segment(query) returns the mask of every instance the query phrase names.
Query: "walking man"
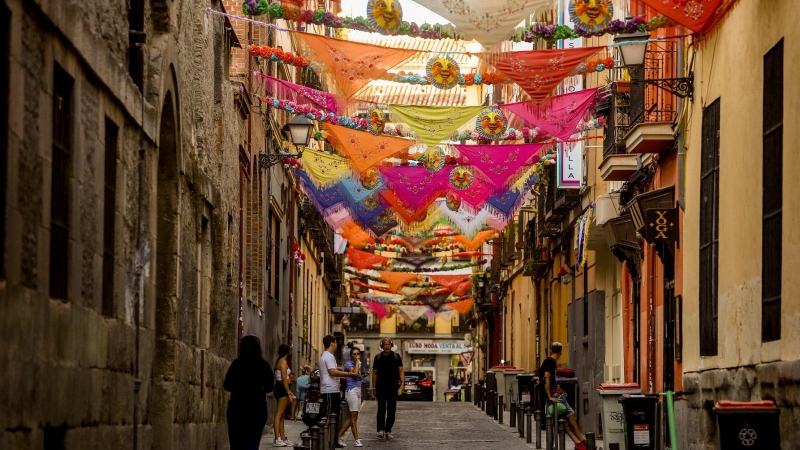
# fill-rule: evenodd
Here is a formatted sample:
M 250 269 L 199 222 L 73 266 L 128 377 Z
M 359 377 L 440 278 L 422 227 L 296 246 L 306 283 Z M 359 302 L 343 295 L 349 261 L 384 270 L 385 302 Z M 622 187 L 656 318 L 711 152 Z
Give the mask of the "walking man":
M 382 351 L 374 358 L 372 374 L 372 390 L 377 397 L 378 404 L 377 421 L 378 439 L 392 439 L 392 427 L 395 421 L 396 407 L 398 395 L 403 392 L 405 376 L 401 357 L 392 351 L 393 342 L 385 337 L 381 342 Z
M 538 373 L 541 387 L 540 394 L 543 406 L 548 398 L 555 406 L 559 403 L 564 404 L 566 411 L 566 431 L 575 444 L 575 450 L 587 450 L 585 439 L 578 426 L 574 411 L 568 403 L 564 391 L 557 387 L 556 373 L 557 369 L 557 361 L 561 357 L 563 349 L 562 343 L 554 342 L 551 347 L 551 352 L 549 357 L 544 360 L 539 369 Z
M 330 335 L 326 335 L 323 339 L 323 343 L 325 350 L 321 356 L 318 364 L 320 375 L 320 393 L 322 394 L 323 400 L 321 407 L 324 412 L 324 416 L 328 419 L 330 412 L 337 412 L 340 404 L 340 388 L 339 377 L 357 377 L 358 373 L 350 373 L 338 370 L 336 360 L 333 354 L 336 350 L 338 345 L 334 336 Z

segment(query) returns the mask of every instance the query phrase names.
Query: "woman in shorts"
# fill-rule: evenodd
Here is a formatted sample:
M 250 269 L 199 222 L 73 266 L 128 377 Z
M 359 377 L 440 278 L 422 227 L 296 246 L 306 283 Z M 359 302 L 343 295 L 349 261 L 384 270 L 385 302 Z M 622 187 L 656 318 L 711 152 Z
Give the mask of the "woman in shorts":
M 361 350 L 354 346 L 350 353 L 351 359 L 344 364 L 343 371 L 350 373 L 357 374 L 357 377 L 346 377 L 345 399 L 348 405 L 350 413 L 350 417 L 346 419 L 339 434 L 338 440 L 339 446 L 346 446 L 343 437 L 348 428 L 352 428 L 352 433 L 355 440 L 354 446 L 359 448 L 363 446 L 358 436 L 357 423 L 358 415 L 361 404 L 361 385 L 362 377 L 360 371 L 360 360 Z
M 293 445 L 286 436 L 285 431 L 285 415 L 286 411 L 291 409 L 291 404 L 295 402 L 295 397 L 290 388 L 290 381 L 291 370 L 288 366 L 286 359 L 292 348 L 286 344 L 282 344 L 278 350 L 278 359 L 275 366 L 275 386 L 273 391 L 273 395 L 277 402 L 277 409 L 274 417 L 274 421 L 273 425 L 275 438 L 273 442 L 273 446 L 278 447 L 283 446 L 290 447 Z

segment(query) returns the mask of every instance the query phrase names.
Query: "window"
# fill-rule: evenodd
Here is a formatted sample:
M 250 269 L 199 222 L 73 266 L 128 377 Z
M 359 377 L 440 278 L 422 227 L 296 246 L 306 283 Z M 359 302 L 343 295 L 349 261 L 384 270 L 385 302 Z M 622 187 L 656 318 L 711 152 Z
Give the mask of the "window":
M 700 356 L 713 356 L 718 354 L 718 293 L 719 183 L 720 106 L 720 100 L 717 99 L 703 110 L 701 158 L 700 219 L 700 265 L 699 269 L 700 283 L 699 301 L 700 309 Z
M 51 211 L 50 248 L 50 272 L 49 289 L 51 298 L 66 301 L 68 286 L 69 192 L 70 161 L 72 142 L 72 132 L 71 99 L 73 84 L 73 79 L 56 64 L 54 74 L 53 111 Z
M 144 53 L 143 49 L 146 39 L 146 35 L 144 32 L 144 0 L 131 0 L 128 14 L 129 28 L 129 58 L 128 67 L 129 73 L 134 83 L 141 91 L 143 86 L 144 70 Z
M 114 122 L 106 117 L 105 126 L 105 156 L 104 181 L 103 228 L 103 243 L 102 312 L 104 316 L 114 317 L 114 266 L 115 242 L 116 168 L 118 128 Z
M 779 340 L 781 336 L 782 233 L 783 141 L 783 39 L 764 56 L 763 134 L 763 175 L 762 206 L 763 210 L 762 229 L 762 342 Z
M 280 286 L 280 221 L 274 215 L 270 215 L 270 230 L 269 237 L 270 241 L 268 247 L 269 255 L 267 261 L 268 267 L 267 267 L 269 291 L 269 295 L 275 302 L 279 302 Z
M 0 152 L 0 279 L 5 277 L 4 265 L 5 255 L 4 249 L 5 239 L 5 220 L 7 185 L 7 169 L 8 117 L 9 73 L 10 62 L 9 57 L 10 27 L 10 13 L 4 5 L 0 4 L 0 30 L 5 30 L 0 33 Z

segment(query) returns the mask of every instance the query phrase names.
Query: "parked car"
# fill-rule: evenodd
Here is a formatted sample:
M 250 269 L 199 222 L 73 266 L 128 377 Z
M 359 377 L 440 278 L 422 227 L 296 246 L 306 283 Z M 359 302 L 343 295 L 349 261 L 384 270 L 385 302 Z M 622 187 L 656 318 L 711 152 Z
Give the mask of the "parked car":
M 436 382 L 429 379 L 426 373 L 421 371 L 407 371 L 405 374 L 405 388 L 402 395 L 399 396 L 398 400 L 416 400 L 433 401 L 433 386 Z

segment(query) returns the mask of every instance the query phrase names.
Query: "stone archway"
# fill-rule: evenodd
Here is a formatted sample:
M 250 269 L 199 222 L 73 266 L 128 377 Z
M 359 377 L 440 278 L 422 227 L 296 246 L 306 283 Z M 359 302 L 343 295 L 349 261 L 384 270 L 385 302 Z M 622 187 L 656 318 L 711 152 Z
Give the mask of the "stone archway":
M 155 283 L 156 294 L 155 317 L 155 346 L 153 372 L 153 395 L 151 407 L 151 417 L 153 429 L 153 448 L 173 449 L 173 427 L 175 411 L 175 372 L 177 344 L 177 310 L 179 290 L 178 286 L 179 268 L 178 260 L 179 236 L 179 181 L 178 160 L 179 156 L 177 104 L 173 97 L 172 91 L 167 91 L 162 105 L 159 133 L 156 196 L 156 242 Z

